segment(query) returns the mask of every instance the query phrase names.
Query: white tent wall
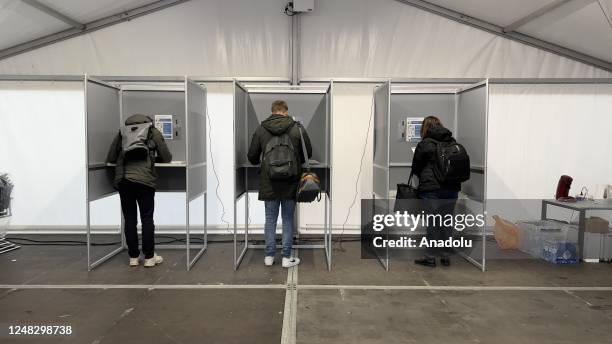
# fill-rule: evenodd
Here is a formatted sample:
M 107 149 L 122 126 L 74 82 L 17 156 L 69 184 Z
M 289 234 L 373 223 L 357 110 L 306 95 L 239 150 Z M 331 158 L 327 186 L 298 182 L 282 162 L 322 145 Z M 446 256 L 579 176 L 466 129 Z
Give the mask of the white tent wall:
M 161 11 L 0 61 L 0 74 L 80 74 L 137 76 L 192 75 L 198 76 L 287 77 L 291 76 L 290 41 L 291 18 L 282 13 L 286 0 L 192 0 Z M 611 77 L 612 73 L 482 31 L 392 0 L 318 0 L 315 12 L 301 16 L 300 76 L 304 78 L 321 77 L 478 78 L 487 77 Z M 70 117 L 69 121 L 55 121 L 45 118 L 41 137 L 33 136 L 25 140 L 22 128 L 30 126 L 44 114 L 27 108 L 0 112 L 3 128 L 11 133 L 0 137 L 0 146 L 19 141 L 21 158 L 2 161 L 1 167 L 16 175 L 16 209 L 12 229 L 32 229 L 43 225 L 62 226 L 82 226 L 84 222 L 84 177 L 82 148 L 74 143 L 74 135 L 81 135 L 83 124 L 82 99 L 73 96 L 74 104 L 52 103 L 40 109 L 51 116 Z M 337 230 L 342 226 L 352 205 L 346 229 L 358 228 L 360 220 L 359 199 L 371 194 L 371 146 L 367 149 L 359 179 L 357 204 L 352 203 L 371 110 L 372 84 L 354 85 L 335 83 L 334 101 L 333 224 Z M 209 107 L 214 163 L 221 182 L 218 193 L 223 202 L 224 214 L 216 196 L 216 178 L 209 168 L 208 223 L 224 227 L 233 222 L 232 181 L 227 177 L 231 170 L 231 159 L 227 152 L 234 148 L 231 134 L 233 104 L 230 84 L 217 84 L 215 90 L 209 89 Z M 35 167 L 41 153 L 32 147 L 38 142 L 59 138 L 58 132 L 71 132 L 72 136 L 46 148 L 48 154 L 64 154 L 62 173 L 53 174 Z M 184 210 L 179 204 L 180 194 L 159 194 L 156 219 L 159 226 L 181 226 L 176 220 Z M 118 200 L 109 199 L 95 205 L 92 211 L 93 225 L 115 224 L 118 213 Z M 309 230 L 322 226 L 318 204 L 304 209 L 300 224 Z M 251 221 L 256 227 L 263 222 L 258 202 L 251 197 Z M 1 97 L 0 106 L 24 107 L 12 101 L 6 105 Z M 79 114 L 67 111 L 66 107 L 81 109 Z M 39 196 L 41 188 L 47 190 L 44 197 Z M 64 184 L 69 190 L 54 189 Z
M 333 205 L 332 218 L 333 229 L 338 233 L 350 234 L 360 232 L 361 199 L 371 198 L 372 190 L 372 130 L 369 124 L 372 117 L 372 105 L 374 84 L 357 84 L 335 83 L 333 90 L 332 126 L 333 134 L 332 155 L 333 159 L 332 178 L 332 201 Z M 305 233 L 322 233 L 324 208 L 324 202 L 314 203 L 300 206 L 300 224 Z
M 532 85 L 514 85 L 492 84 L 490 90 L 488 127 L 487 180 L 487 198 L 493 200 L 513 199 L 518 200 L 533 200 L 554 198 L 557 182 L 562 174 L 573 176 L 571 195 L 578 194 L 582 186 L 586 186 L 592 195 L 601 184 L 612 184 L 612 160 L 609 153 L 612 142 L 612 85 L 597 85 L 591 84 L 569 85 L 544 84 Z M 513 220 L 524 218 L 538 219 L 541 208 L 530 206 L 515 214 L 511 214 L 505 208 L 503 213 L 516 216 Z M 487 204 L 509 205 L 502 202 L 492 201 Z M 489 207 L 488 211 L 492 216 L 496 210 Z M 524 202 L 530 205 L 538 205 L 538 202 Z
M 38 83 L 2 82 L 0 86 L 0 145 L 2 152 L 0 156 L 0 165 L 3 172 L 8 172 L 15 184 L 11 226 L 28 225 L 34 226 L 43 225 L 83 226 L 85 222 L 85 172 L 84 113 L 83 82 Z

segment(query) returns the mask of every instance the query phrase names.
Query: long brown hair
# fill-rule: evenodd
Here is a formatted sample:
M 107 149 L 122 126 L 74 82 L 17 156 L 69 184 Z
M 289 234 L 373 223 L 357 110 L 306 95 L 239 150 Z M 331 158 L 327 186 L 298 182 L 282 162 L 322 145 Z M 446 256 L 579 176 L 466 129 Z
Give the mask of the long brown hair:
M 428 116 L 426 117 L 425 117 L 422 123 L 421 130 L 420 135 L 421 133 L 421 138 L 425 138 L 427 135 L 430 129 L 435 126 L 442 126 L 441 122 L 437 117 L 433 116 Z

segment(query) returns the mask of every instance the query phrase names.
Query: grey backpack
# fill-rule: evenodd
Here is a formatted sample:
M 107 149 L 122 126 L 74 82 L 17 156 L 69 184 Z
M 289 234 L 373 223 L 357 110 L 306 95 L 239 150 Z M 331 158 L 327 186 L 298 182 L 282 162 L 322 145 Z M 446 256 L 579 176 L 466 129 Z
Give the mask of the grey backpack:
M 151 152 L 148 143 L 149 134 L 152 124 L 153 123 L 143 123 L 139 124 L 126 125 L 121 128 L 122 144 L 122 152 L 125 159 L 130 160 L 145 160 L 150 156 Z
M 291 139 L 288 133 L 291 128 L 289 128 L 285 133 L 272 137 L 266 145 L 263 154 L 263 159 L 262 163 L 266 168 L 270 180 L 286 180 L 298 178 L 298 163 L 296 153 Z

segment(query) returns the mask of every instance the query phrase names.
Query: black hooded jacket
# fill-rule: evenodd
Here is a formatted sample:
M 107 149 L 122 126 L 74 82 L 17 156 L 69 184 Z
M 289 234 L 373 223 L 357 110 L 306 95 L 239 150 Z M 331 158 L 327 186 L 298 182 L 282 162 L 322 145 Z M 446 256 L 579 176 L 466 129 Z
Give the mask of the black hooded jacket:
M 427 136 L 419 142 L 415 150 L 412 165 L 412 172 L 419 177 L 419 181 L 418 192 L 433 192 L 442 190 L 447 191 L 460 191 L 460 183 L 440 184 L 434 174 L 434 167 L 437 151 L 437 142 L 455 142 L 451 132 L 442 126 L 434 126 L 428 130 Z
M 271 138 L 282 134 L 288 131 L 289 136 L 298 155 L 296 159 L 304 164 L 304 156 L 298 126 L 290 116 L 272 114 L 267 119 L 262 122 L 253 135 L 247 156 L 250 162 L 255 165 L 260 163 L 262 152 Z M 298 170 L 298 176 L 294 180 L 280 181 L 271 181 L 268 176 L 268 171 L 266 171 L 264 166 L 260 172 L 260 179 L 259 200 L 295 199 L 296 195 L 299 178 L 302 172 L 300 163 Z M 304 128 L 302 126 L 302 131 L 307 151 L 308 158 L 312 157 L 312 149 L 309 137 Z

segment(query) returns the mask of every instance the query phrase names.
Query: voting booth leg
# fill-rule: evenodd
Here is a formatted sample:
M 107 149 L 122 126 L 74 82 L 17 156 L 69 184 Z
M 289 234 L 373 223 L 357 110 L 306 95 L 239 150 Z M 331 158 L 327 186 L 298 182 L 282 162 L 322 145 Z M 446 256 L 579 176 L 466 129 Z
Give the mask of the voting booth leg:
M 248 193 L 245 194 L 234 201 L 234 270 L 237 270 L 241 263 L 248 249 L 264 249 L 266 244 L 249 244 L 248 236 L 249 228 L 249 220 Z M 332 256 L 332 236 L 331 219 L 332 213 L 331 208 L 331 200 L 326 194 L 324 207 L 325 211 L 323 232 L 324 230 L 323 244 L 297 244 L 293 245 L 293 249 L 323 249 L 325 253 L 326 263 L 327 270 L 331 270 Z M 240 252 L 238 252 L 237 209 L 238 202 L 242 196 L 245 198 L 245 205 L 244 220 L 245 224 L 244 231 L 244 246 Z M 278 244 L 276 246 L 277 249 L 282 249 L 282 245 Z M 299 222 L 296 220 L 296 226 L 299 230 Z M 299 219 L 299 214 L 296 213 L 296 218 Z
M 386 271 L 389 271 L 389 261 L 388 257 L 386 258 L 381 257 L 379 253 L 376 251 L 375 250 L 375 254 L 379 262 Z
M 389 271 L 389 260 L 388 253 L 387 249 L 385 252 L 387 257 L 382 257 L 378 250 L 374 249 L 374 255 L 375 253 L 377 259 L 383 268 L 387 271 Z M 376 211 L 375 209 L 376 197 L 375 195 L 372 195 L 372 199 L 374 199 L 375 200 L 372 205 L 372 213 L 375 213 Z
M 329 212 L 330 216 L 328 234 L 328 248 L 329 252 L 328 254 L 329 258 L 328 263 L 328 270 L 331 270 L 332 262 L 332 231 L 333 227 L 332 214 L 332 199 L 330 195 L 329 198 Z
M 92 271 L 94 269 L 98 266 L 110 259 L 124 250 L 125 245 L 125 241 L 124 237 L 122 233 L 122 226 L 120 229 L 120 234 L 122 238 L 121 242 L 121 246 L 113 250 L 104 256 L 92 262 L 92 249 L 93 243 L 91 237 L 91 228 L 90 207 L 90 203 L 88 200 L 86 207 L 86 220 L 87 242 L 87 253 L 88 271 Z M 123 227 L 123 220 L 122 225 Z
M 187 271 L 191 271 L 190 270 L 196 262 L 203 254 L 207 248 L 207 195 L 206 191 L 203 195 L 204 205 L 204 214 L 203 235 L 203 239 L 202 237 L 203 242 L 198 252 L 193 259 L 190 259 L 190 248 L 191 250 L 190 241 L 189 216 L 187 214 L 187 227 L 186 248 L 186 257 Z M 189 206 L 189 202 L 187 202 L 187 213 L 189 214 L 188 210 Z
M 186 270 L 189 271 L 197 261 L 203 254 L 207 248 L 207 237 L 206 208 L 207 194 L 203 192 L 204 200 L 204 208 L 203 243 L 201 244 L 192 245 L 191 241 L 190 224 L 189 200 L 187 193 L 186 196 L 186 226 L 185 225 L 186 233 L 185 244 L 178 244 L 180 245 L 170 244 L 156 245 L 156 250 L 160 249 L 175 250 L 185 250 L 186 258 Z M 196 254 L 193 259 L 191 258 L 190 251 L 192 248 L 196 248 L 200 250 Z
M 327 269 L 331 271 L 332 256 L 331 258 L 332 250 L 332 220 L 331 201 L 328 195 L 325 195 L 325 199 L 324 232 L 325 252 L 326 256 Z
M 250 193 L 246 192 L 244 198 L 245 196 L 245 210 L 244 214 L 245 228 L 245 242 L 247 245 L 248 247 L 248 242 L 249 224 L 249 220 L 250 216 L 249 211 L 249 194 Z
M 463 258 L 470 263 L 478 268 L 482 271 L 484 272 L 485 270 L 484 265 L 468 255 L 463 252 L 457 252 L 458 255 Z
M 248 248 L 249 248 L 248 241 L 248 225 L 245 220 L 244 241 L 244 246 L 239 254 L 238 251 L 238 244 L 237 221 L 237 207 L 240 196 L 239 198 L 235 198 L 234 203 L 234 270 L 237 270 L 245 255 Z

